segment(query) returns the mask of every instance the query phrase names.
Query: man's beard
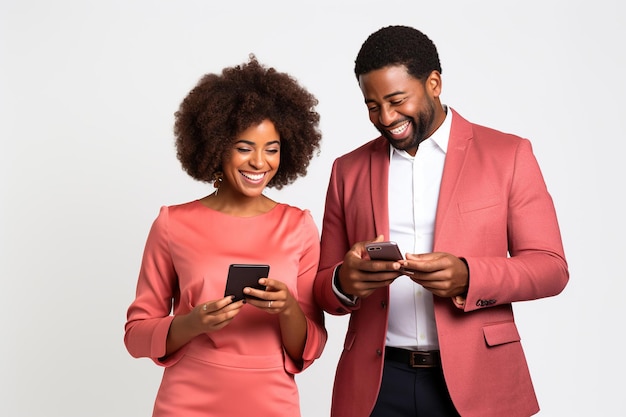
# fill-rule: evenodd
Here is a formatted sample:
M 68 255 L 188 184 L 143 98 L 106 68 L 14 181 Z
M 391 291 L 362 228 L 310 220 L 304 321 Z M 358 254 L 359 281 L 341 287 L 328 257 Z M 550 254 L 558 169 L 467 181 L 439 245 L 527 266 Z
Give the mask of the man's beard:
M 417 149 L 420 143 L 427 139 L 431 133 L 432 135 L 431 129 L 433 125 L 435 117 L 435 109 L 433 103 L 429 101 L 426 107 L 426 109 L 417 114 L 417 121 L 415 117 L 409 118 L 412 128 L 412 135 L 404 140 L 400 141 L 392 137 L 387 130 L 378 128 L 379 132 L 397 149 L 407 151 L 411 149 Z

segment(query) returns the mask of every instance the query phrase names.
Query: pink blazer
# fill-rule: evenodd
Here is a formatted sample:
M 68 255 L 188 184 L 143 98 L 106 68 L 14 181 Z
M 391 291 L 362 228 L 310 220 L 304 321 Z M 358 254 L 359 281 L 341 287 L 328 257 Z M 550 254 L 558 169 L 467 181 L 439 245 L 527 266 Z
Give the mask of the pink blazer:
M 564 289 L 569 277 L 554 206 L 528 140 L 470 123 L 453 111 L 452 126 L 443 174 L 435 224 L 434 251 L 444 251 L 467 259 L 470 271 L 470 284 L 465 308 L 457 307 L 451 299 L 435 298 L 435 312 L 444 373 L 452 400 L 463 417 L 519 417 L 535 414 L 539 409 L 510 303 L 557 295 Z M 334 270 L 354 243 L 372 239 L 379 234 L 389 235 L 387 186 L 389 161 L 388 142 L 380 137 L 337 159 L 334 163 L 327 193 L 321 240 L 321 259 L 314 290 L 316 298 L 324 310 L 335 315 L 351 314 L 342 354 L 337 367 L 332 402 L 332 417 L 368 417 L 375 403 L 381 381 L 389 299 L 388 288 L 379 290 L 350 308 L 341 303 L 333 293 L 331 283 Z

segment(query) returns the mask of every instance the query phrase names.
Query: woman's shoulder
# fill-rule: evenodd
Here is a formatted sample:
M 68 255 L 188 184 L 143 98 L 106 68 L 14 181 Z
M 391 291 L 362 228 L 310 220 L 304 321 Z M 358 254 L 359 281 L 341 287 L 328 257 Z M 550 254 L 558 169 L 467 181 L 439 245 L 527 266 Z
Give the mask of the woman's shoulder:
M 288 204 L 284 203 L 278 203 L 275 210 L 279 215 L 282 220 L 287 221 L 293 224 L 303 225 L 308 227 L 317 228 L 310 210 L 306 208 L 302 208 Z
M 310 210 L 291 205 L 287 203 L 277 203 L 275 209 L 281 213 L 299 217 L 306 216 L 310 216 Z
M 199 199 L 196 199 L 191 201 L 163 206 L 164 207 L 168 209 L 170 211 L 183 211 L 181 212 L 196 210 L 202 207 L 202 205 Z
M 187 202 L 167 205 L 162 205 L 159 210 L 158 218 L 163 219 L 167 219 L 169 220 L 179 218 L 184 218 L 190 215 L 197 213 L 203 207 L 199 200 L 195 200 Z

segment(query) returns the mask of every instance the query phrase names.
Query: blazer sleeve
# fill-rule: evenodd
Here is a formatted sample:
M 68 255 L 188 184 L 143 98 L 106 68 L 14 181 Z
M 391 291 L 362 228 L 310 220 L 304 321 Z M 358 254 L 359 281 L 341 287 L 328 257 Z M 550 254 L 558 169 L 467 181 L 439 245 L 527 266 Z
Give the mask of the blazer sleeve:
M 303 221 L 299 230 L 303 240 L 303 251 L 299 263 L 299 269 L 297 283 L 297 298 L 307 322 L 307 333 L 302 364 L 295 363 L 285 352 L 285 369 L 292 374 L 300 373 L 321 356 L 327 340 L 327 334 L 323 312 L 314 299 L 313 290 L 313 285 L 319 262 L 320 248 L 319 235 L 317 228 L 309 211 L 304 211 Z
M 508 197 L 505 204 L 506 234 L 506 242 L 509 256 L 481 256 L 477 253 L 472 255 L 470 248 L 467 256 L 463 255 L 468 262 L 470 273 L 470 283 L 464 310 L 469 311 L 491 306 L 535 299 L 556 295 L 563 290 L 569 279 L 569 275 L 555 209 L 529 141 L 521 138 L 515 150 L 509 182 Z M 474 242 L 475 247 L 480 247 L 481 242 Z
M 336 268 L 341 265 L 344 256 L 350 248 L 346 228 L 346 220 L 342 202 L 344 197 L 344 186 L 340 181 L 342 177 L 340 158 L 334 161 L 327 190 L 321 237 L 321 245 L 320 262 L 314 288 L 316 300 L 323 310 L 334 315 L 344 315 L 361 306 L 359 302 L 353 306 L 349 306 L 343 303 L 334 292 L 332 285 Z

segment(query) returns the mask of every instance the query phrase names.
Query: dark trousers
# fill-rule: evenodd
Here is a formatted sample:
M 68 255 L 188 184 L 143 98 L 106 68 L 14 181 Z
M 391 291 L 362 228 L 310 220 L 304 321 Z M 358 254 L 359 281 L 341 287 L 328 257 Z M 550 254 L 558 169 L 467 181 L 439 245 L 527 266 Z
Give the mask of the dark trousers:
M 407 364 L 385 359 L 382 381 L 377 401 L 370 417 L 460 417 L 451 400 L 444 380 L 441 366 L 428 368 L 412 368 Z

